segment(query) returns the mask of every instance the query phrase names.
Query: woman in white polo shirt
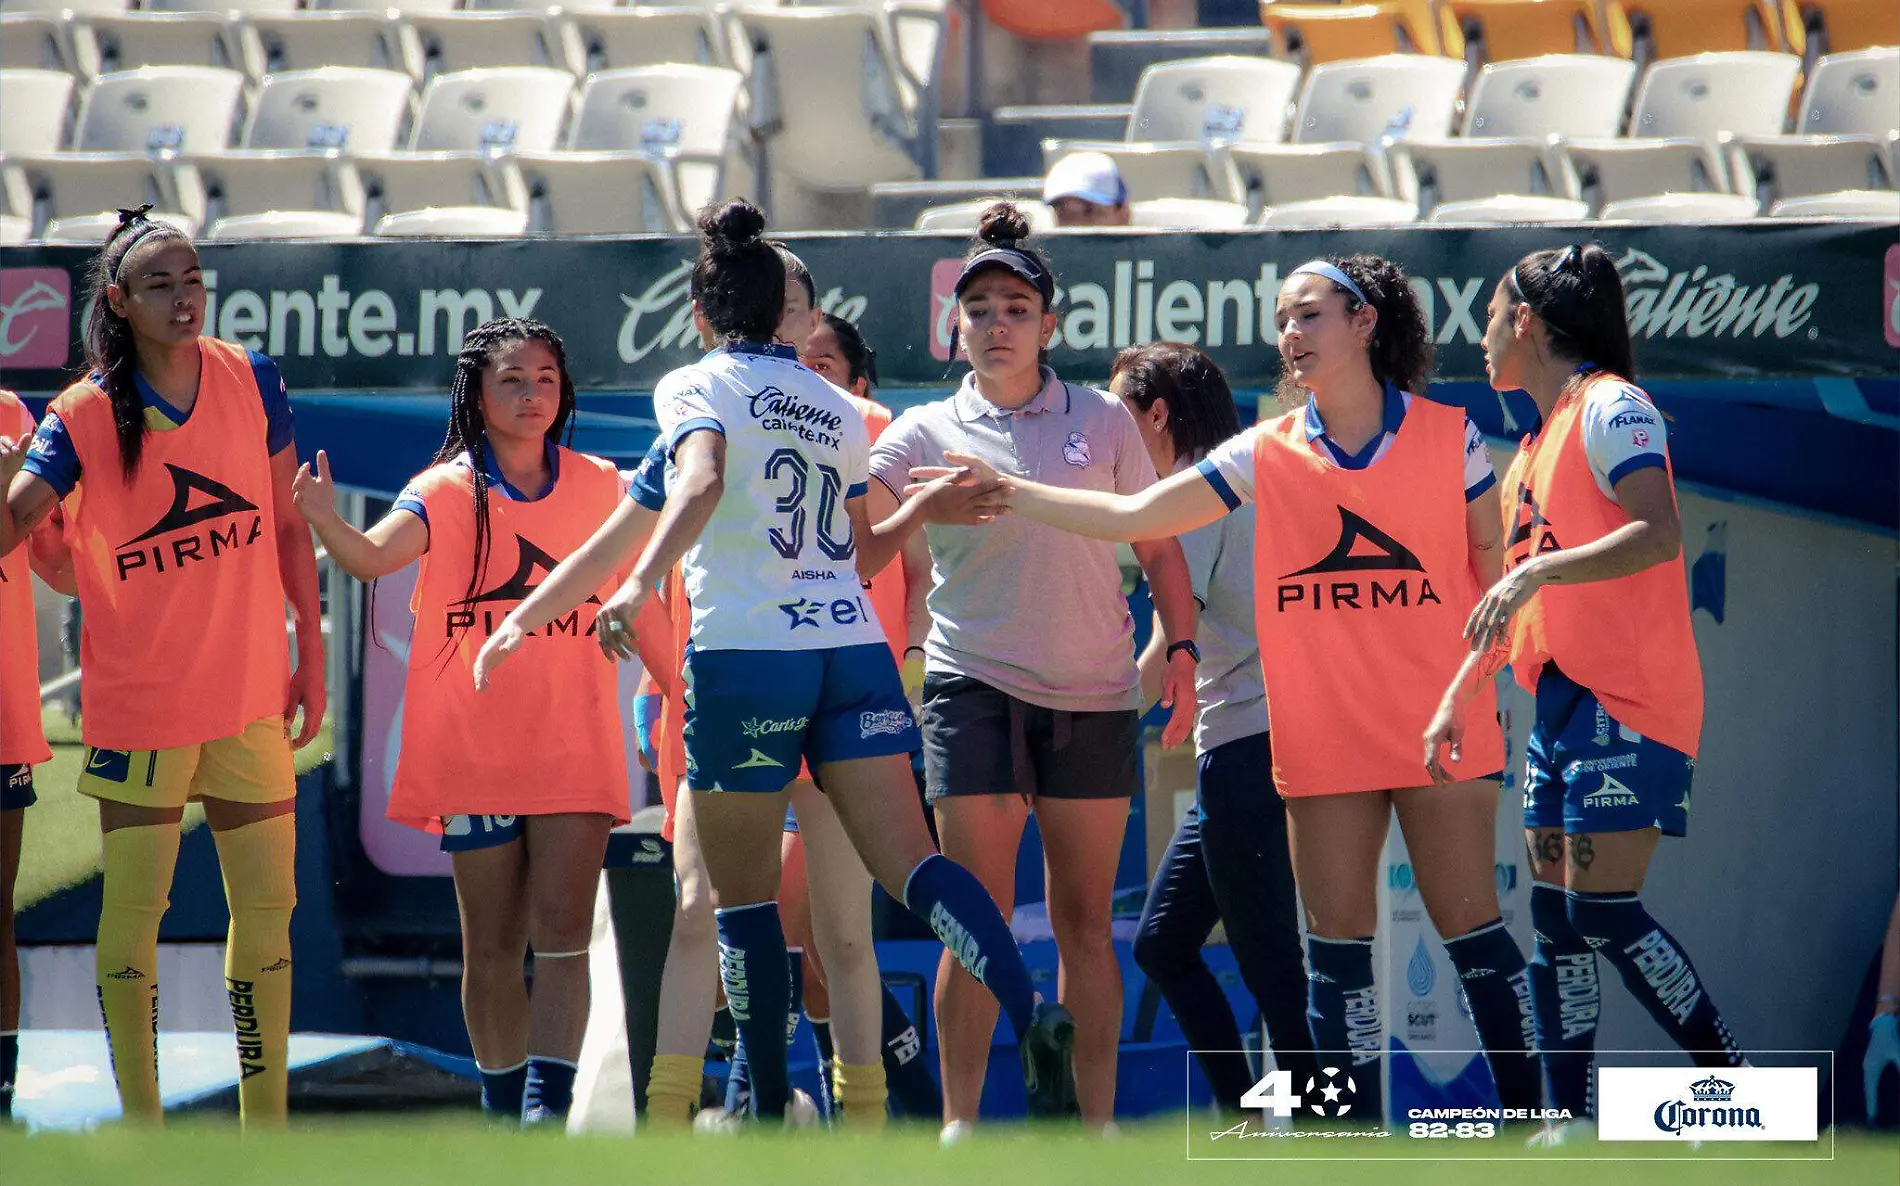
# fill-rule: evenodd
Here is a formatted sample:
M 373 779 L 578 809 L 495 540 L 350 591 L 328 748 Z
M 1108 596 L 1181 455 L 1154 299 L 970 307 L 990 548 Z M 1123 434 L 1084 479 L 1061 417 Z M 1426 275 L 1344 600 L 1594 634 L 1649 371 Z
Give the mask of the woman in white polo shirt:
M 1032 805 L 1044 840 L 1049 918 L 1062 961 L 1058 992 L 1076 1018 L 1075 1089 L 1083 1122 L 1101 1127 L 1111 1122 L 1122 1011 L 1121 975 L 1112 949 L 1110 900 L 1137 771 L 1138 689 L 1133 633 L 1114 547 L 1010 517 L 983 526 L 931 522 L 927 529 L 934 570 L 922 718 L 927 786 L 945 853 L 974 871 L 1007 914 L 1014 902 L 1017 850 Z M 1015 206 L 1001 202 L 987 210 L 958 282 L 956 331 L 973 369 L 952 397 L 908 411 L 881 435 L 872 452 L 871 517 L 880 524 L 896 511 L 912 467 L 941 465 L 945 452 L 976 452 L 1004 472 L 1060 486 L 1131 494 L 1157 478 L 1134 419 L 1115 396 L 1059 379 L 1042 358 L 1056 325 L 1053 275 L 1042 253 L 1025 245 L 1030 225 Z M 946 961 L 937 980 L 936 1001 L 948 1137 L 975 1119 L 996 1016 L 994 1004 L 973 980 Z M 1194 606 L 1181 548 L 1170 538 L 1133 545 L 1152 586 L 1169 647 L 1164 702 L 1173 706 L 1170 742 L 1184 741 L 1195 714 Z

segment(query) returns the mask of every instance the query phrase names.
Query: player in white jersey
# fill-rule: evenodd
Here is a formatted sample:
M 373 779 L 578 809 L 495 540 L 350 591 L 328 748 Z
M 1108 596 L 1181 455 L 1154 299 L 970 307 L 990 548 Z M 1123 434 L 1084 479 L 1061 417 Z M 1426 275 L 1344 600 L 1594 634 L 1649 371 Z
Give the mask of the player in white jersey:
M 1020 1043 L 1031 1112 L 1058 1112 L 1072 1099 L 1073 1021 L 1057 1003 L 1037 1004 L 1026 969 L 997 907 L 972 875 L 934 850 L 914 795 L 907 757 L 918 735 L 892 655 L 860 583 L 896 556 L 908 517 L 931 513 L 933 499 L 913 500 L 882 537 L 868 522 L 863 496 L 868 474 L 868 429 L 844 396 L 771 341 L 780 318 L 786 274 L 778 253 L 761 237 L 765 219 L 750 203 L 736 200 L 700 212 L 702 246 L 690 279 L 696 325 L 715 348 L 700 362 L 668 374 L 655 392 L 656 413 L 670 456 L 665 509 L 631 576 L 598 615 L 602 644 L 630 657 L 634 620 L 666 572 L 679 561 L 693 613 L 685 664 L 687 778 L 718 919 L 722 977 L 731 1013 L 750 1050 L 751 1109 L 759 1118 L 783 1116 L 788 1094 L 783 1027 L 789 1001 L 786 946 L 775 900 L 787 785 L 807 761 L 873 876 L 933 929 L 968 971 L 997 996 Z M 490 642 L 495 662 L 519 644 L 517 635 L 569 608 L 530 596 Z M 568 563 L 595 563 L 583 547 Z

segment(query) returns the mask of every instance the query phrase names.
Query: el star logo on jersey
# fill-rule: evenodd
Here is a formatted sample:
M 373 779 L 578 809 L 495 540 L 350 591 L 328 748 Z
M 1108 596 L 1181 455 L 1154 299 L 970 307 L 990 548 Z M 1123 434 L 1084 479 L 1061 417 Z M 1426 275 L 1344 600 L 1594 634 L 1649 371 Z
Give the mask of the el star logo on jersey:
M 1283 612 L 1293 607 L 1354 610 L 1392 606 L 1403 608 L 1441 602 L 1417 554 L 1352 510 L 1338 506 L 1342 526 L 1339 539 L 1326 556 L 1310 566 L 1285 574 L 1277 591 L 1277 609 Z M 1370 577 L 1327 581 L 1298 579 L 1324 575 L 1376 572 L 1402 574 L 1385 579 Z M 1418 573 L 1418 578 L 1407 577 L 1405 573 Z
M 474 596 L 454 603 L 445 616 L 446 629 L 450 637 L 460 631 L 472 629 L 480 618 L 485 635 L 492 635 L 508 611 L 498 607 L 504 602 L 510 607 L 524 600 L 538 587 L 539 577 L 552 571 L 560 562 L 545 550 L 517 533 L 515 537 L 518 559 L 514 571 L 498 585 Z M 591 618 L 583 625 L 578 608 L 552 622 L 539 633 L 547 637 L 566 635 L 577 637 L 592 637 L 596 628 Z M 594 594 L 582 604 L 600 605 L 600 599 Z M 486 603 L 495 607 L 477 609 Z
M 175 464 L 165 463 L 173 483 L 173 501 L 164 515 L 146 531 L 120 545 L 116 558 L 118 576 L 122 583 L 141 570 L 157 574 L 182 569 L 188 562 L 203 562 L 254 543 L 264 535 L 262 516 L 257 505 L 221 482 Z M 239 520 L 219 527 L 204 525 L 249 514 L 248 525 Z

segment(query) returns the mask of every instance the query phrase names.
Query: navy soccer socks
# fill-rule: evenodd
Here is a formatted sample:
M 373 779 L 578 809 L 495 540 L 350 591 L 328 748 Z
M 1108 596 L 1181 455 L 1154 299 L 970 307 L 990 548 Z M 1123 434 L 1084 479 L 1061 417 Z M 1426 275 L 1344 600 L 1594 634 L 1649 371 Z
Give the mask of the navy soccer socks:
M 1535 1044 L 1530 981 L 1523 955 L 1500 918 L 1443 943 L 1458 975 L 1503 1108 L 1528 1110 L 1540 1107 L 1542 1094 Z
M 1579 1120 L 1594 1113 L 1591 1069 L 1601 1005 L 1601 990 L 1596 953 L 1570 922 L 1566 890 L 1538 882 L 1531 887 L 1533 951 L 1529 966 L 1537 1046 L 1543 1062 L 1547 1107 L 1567 1110 Z
M 1699 1066 L 1739 1066 L 1745 1059 L 1685 952 L 1673 937 L 1650 916 L 1635 893 L 1591 893 L 1572 891 L 1567 894 L 1569 920 L 1590 946 L 1615 966 L 1629 991 L 1661 1027 Z

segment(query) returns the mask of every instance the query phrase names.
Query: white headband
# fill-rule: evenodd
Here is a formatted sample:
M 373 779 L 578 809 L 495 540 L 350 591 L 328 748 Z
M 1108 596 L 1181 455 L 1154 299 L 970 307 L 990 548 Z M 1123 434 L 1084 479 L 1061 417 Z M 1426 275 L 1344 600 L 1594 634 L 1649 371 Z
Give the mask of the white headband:
M 1363 304 L 1371 303 L 1360 286 L 1342 270 L 1333 264 L 1324 260 L 1313 260 L 1294 269 L 1289 273 L 1289 277 L 1305 274 L 1316 275 L 1331 280 L 1347 290 Z

